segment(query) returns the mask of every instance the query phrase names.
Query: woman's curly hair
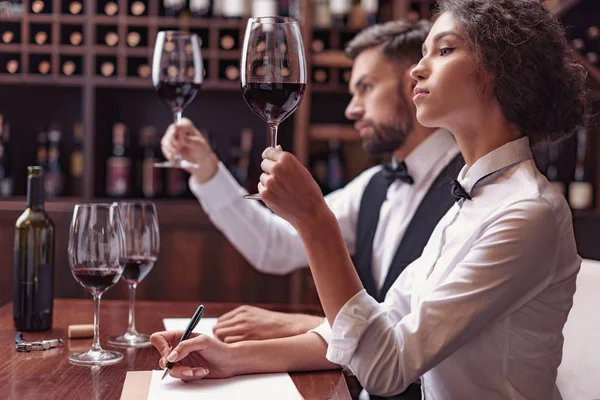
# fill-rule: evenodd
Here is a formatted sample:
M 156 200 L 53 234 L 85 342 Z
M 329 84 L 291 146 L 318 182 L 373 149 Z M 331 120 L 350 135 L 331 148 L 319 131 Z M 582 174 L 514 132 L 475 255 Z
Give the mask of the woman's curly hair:
M 501 105 L 505 118 L 529 137 L 532 145 L 566 138 L 586 122 L 586 71 L 573 57 L 560 22 L 537 0 L 439 0 L 436 14 L 449 13 L 457 23 L 480 71 L 492 74 L 492 90 Z

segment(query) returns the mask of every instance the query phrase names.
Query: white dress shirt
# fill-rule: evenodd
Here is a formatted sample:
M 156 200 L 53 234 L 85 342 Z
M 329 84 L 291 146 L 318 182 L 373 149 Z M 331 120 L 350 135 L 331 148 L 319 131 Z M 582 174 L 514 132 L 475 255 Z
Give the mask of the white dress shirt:
M 189 183 L 192 191 L 213 223 L 257 270 L 266 273 L 283 275 L 307 266 L 308 262 L 303 244 L 294 228 L 288 223 L 257 202 L 241 198 L 246 192 L 235 180 L 223 164 L 219 162 L 219 168 L 215 176 L 205 183 L 199 184 L 192 177 Z M 413 178 L 414 184 L 410 185 L 397 180 L 388 188 L 387 199 L 382 205 L 378 226 L 374 239 L 372 268 L 376 285 L 382 286 L 400 241 L 419 204 L 437 176 L 460 151 L 451 133 L 445 130 L 436 130 L 404 159 L 408 172 Z M 360 204 L 364 189 L 370 180 L 382 167 L 377 165 L 365 171 L 346 186 L 326 196 L 326 202 L 337 218 L 343 236 L 350 253 L 354 254 L 356 242 L 356 228 Z
M 451 208 L 436 227 L 421 257 L 410 265 L 389 290 L 384 303 L 379 304 L 363 290 L 347 302 L 335 319 L 328 344 L 327 359 L 351 370 L 369 393 L 386 396 L 399 393 L 420 376 L 424 398 L 428 400 L 505 399 L 554 400 L 561 398 L 556 386 L 557 368 L 561 362 L 563 339 L 562 331 L 571 306 L 581 259 L 577 254 L 570 210 L 564 198 L 537 169 L 532 159 L 528 138 L 522 138 L 496 149 L 480 159 L 469 169 L 463 168 L 457 179 L 473 200 L 462 200 Z

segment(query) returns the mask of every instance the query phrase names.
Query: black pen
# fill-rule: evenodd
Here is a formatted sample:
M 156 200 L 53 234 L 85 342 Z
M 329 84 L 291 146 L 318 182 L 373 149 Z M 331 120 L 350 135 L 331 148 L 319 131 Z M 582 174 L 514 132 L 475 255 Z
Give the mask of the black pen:
M 200 305 L 195 312 L 188 324 L 178 344 L 185 340 L 187 340 L 194 329 L 200 321 L 204 311 L 204 306 Z M 174 362 L 168 362 L 164 373 L 161 379 L 162 381 L 166 377 L 169 372 L 174 365 Z

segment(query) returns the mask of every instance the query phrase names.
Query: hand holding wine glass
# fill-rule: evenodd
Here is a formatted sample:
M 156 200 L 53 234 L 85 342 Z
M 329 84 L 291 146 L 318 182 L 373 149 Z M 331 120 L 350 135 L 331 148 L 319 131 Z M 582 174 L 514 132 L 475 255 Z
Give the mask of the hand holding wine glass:
M 119 208 L 116 204 L 85 204 L 75 206 L 73 217 L 70 229 L 68 251 L 70 269 L 75 278 L 94 298 L 94 337 L 92 347 L 88 352 L 70 355 L 68 359 L 72 363 L 80 365 L 110 365 L 118 362 L 124 357 L 120 352 L 102 350 L 99 340 L 99 321 L 100 299 L 104 292 L 118 281 L 123 271 L 124 263 L 124 252 L 125 240 Z
M 271 147 L 277 147 L 278 125 L 295 111 L 302 99 L 306 85 L 306 66 L 303 42 L 298 22 L 292 18 L 278 17 L 260 17 L 249 19 L 246 29 L 241 64 L 241 79 L 242 93 L 246 102 L 253 111 L 269 125 L 271 136 Z M 261 199 L 259 194 L 243 196 L 247 199 Z
M 149 335 L 138 333 L 135 326 L 135 291 L 138 285 L 148 274 L 152 268 L 158 256 L 159 248 L 159 229 L 157 215 L 154 203 L 146 201 L 119 202 L 125 236 L 125 265 L 122 277 L 129 285 L 130 302 L 129 307 L 129 319 L 127 331 L 122 335 L 109 337 L 108 342 L 114 345 L 132 347 L 144 347 L 150 345 Z
M 193 33 L 174 31 L 160 31 L 157 36 L 154 52 L 152 70 L 152 83 L 159 96 L 170 108 L 174 116 L 174 124 L 179 124 L 181 120 L 183 111 L 194 99 L 202 84 L 204 72 L 198 36 Z M 173 168 L 199 168 L 198 164 L 192 163 L 185 160 L 178 152 L 172 160 L 161 163 L 156 163 L 154 167 Z

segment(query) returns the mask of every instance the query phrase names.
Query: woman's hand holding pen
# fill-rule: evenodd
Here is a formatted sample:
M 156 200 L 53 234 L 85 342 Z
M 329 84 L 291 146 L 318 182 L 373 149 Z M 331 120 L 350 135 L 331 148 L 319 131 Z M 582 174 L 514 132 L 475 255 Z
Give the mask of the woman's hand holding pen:
M 301 234 L 304 230 L 321 221 L 322 217 L 329 218 L 332 214 L 326 203 L 319 187 L 309 172 L 298 160 L 293 154 L 283 151 L 280 146 L 267 148 L 262 154 L 263 158 L 261 165 L 264 172 L 261 176 L 258 188 L 261 198 L 269 208 L 282 218 L 291 223 Z
M 161 355 L 159 366 L 164 369 L 169 361 L 176 363 L 170 371 L 170 376 L 187 381 L 204 378 L 225 378 L 240 374 L 236 369 L 236 359 L 234 355 L 234 349 L 230 346 L 207 336 L 193 333 L 190 338 L 179 343 L 184 331 L 165 331 L 152 334 L 150 341 L 154 345 Z

